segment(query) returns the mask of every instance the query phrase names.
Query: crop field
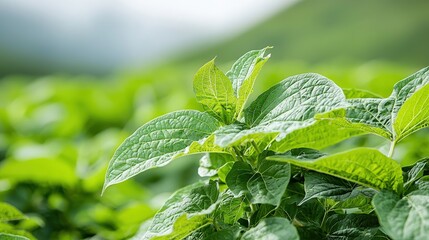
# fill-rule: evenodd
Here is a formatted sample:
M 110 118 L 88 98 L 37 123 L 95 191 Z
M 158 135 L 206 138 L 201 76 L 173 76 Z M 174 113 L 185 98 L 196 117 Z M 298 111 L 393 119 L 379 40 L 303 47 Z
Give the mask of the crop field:
M 77 68 L 70 70 L 43 62 L 43 56 L 54 56 L 55 50 L 26 46 L 15 52 L 6 44 L 21 30 L 2 21 L 14 14 L 4 7 L 13 5 L 0 3 L 0 240 L 123 240 L 157 239 L 174 240 L 273 240 L 360 239 L 427 240 L 429 235 L 429 47 L 429 26 L 429 1 L 347 0 L 340 2 L 332 0 L 318 1 L 301 0 L 275 11 L 252 26 L 188 48 L 142 63 L 136 67 L 127 66 L 103 72 L 88 65 L 89 73 Z M 184 16 L 175 16 L 164 8 L 161 14 L 176 22 L 161 22 L 144 35 L 154 37 L 163 25 L 178 38 L 154 39 L 157 43 L 180 41 L 179 31 L 185 29 L 191 36 L 201 26 L 210 33 L 210 27 L 200 14 L 201 22 L 185 25 Z M 93 57 L 108 65 L 107 52 Z M 44 53 L 25 60 L 25 51 Z M 122 30 L 112 34 L 119 41 Z M 36 21 L 29 12 L 24 19 Z M 135 17 L 131 25 L 141 27 Z M 18 44 L 26 43 L 23 38 L 15 39 Z M 73 67 L 81 64 L 67 59 Z M 226 17 L 219 12 L 217 18 Z

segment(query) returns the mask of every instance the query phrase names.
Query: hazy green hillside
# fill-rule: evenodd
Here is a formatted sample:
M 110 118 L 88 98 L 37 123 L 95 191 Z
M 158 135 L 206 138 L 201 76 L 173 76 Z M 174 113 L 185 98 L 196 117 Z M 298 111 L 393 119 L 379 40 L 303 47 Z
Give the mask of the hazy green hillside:
M 346 0 L 340 1 L 332 0 L 316 1 L 304 0 L 281 12 L 267 21 L 261 23 L 252 29 L 238 36 L 203 51 L 196 51 L 185 58 L 187 60 L 192 59 L 205 60 L 214 56 L 222 56 L 222 60 L 231 60 L 250 49 L 255 49 L 271 45 L 275 47 L 275 53 L 270 61 L 283 60 L 302 60 L 309 63 L 318 63 L 330 61 L 349 61 L 353 63 L 359 63 L 374 59 L 421 67 L 429 64 L 429 13 L 429 1 L 421 0 L 402 1 L 382 0 L 375 1 L 371 0 Z

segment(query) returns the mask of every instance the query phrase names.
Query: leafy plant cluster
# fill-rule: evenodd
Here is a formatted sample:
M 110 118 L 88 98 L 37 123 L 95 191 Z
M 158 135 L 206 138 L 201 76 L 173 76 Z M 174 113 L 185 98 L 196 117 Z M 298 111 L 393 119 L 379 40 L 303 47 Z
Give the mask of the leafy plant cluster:
M 265 55 L 266 49 L 250 51 L 238 59 L 227 73 L 223 73 L 212 60 L 199 69 L 194 78 L 194 89 L 197 101 L 202 104 L 205 112 L 186 110 L 169 113 L 153 120 L 144 125 L 122 143 L 114 155 L 109 165 L 103 190 L 150 169 L 164 166 L 176 159 L 197 155 L 201 159 L 198 173 L 204 180 L 180 189 L 171 196 L 150 222 L 143 225 L 137 239 L 390 239 L 426 239 L 429 231 L 429 167 L 427 158 L 417 161 L 414 165 L 402 167 L 399 162 L 392 159 L 397 144 L 415 131 L 429 126 L 429 68 L 422 69 L 394 85 L 390 97 L 382 98 L 369 92 L 360 90 L 343 90 L 326 77 L 313 73 L 301 74 L 287 78 L 260 95 L 250 104 L 246 104 L 258 73 L 271 55 Z M 376 135 L 389 141 L 389 151 L 385 152 L 370 148 L 353 148 L 328 154 L 320 150 L 352 137 L 366 134 Z
M 164 93 L 181 88 L 180 84 L 153 83 L 156 76 L 162 76 L 168 82 L 171 72 L 163 75 L 159 69 L 152 73 L 132 75 L 128 73 L 114 78 L 97 79 L 93 77 L 74 76 L 16 77 L 10 76 L 0 79 L 0 233 L 19 236 L 26 239 L 81 239 L 94 238 L 118 240 L 128 238 L 134 235 L 142 222 L 152 217 L 160 206 L 153 199 L 161 192 L 192 182 L 193 180 L 172 178 L 168 169 L 162 169 L 148 178 L 130 181 L 112 188 L 103 199 L 100 194 L 108 161 L 121 142 L 142 122 L 175 108 L 182 108 L 188 106 L 188 95 L 182 91 L 169 94 Z M 179 163 L 177 171 L 186 176 L 190 163 Z M 10 219 L 9 214 L 17 215 L 7 206 L 12 206 L 26 217 Z M 143 188 L 142 183 L 151 183 L 151 187 Z M 173 98 L 176 105 L 169 104 Z

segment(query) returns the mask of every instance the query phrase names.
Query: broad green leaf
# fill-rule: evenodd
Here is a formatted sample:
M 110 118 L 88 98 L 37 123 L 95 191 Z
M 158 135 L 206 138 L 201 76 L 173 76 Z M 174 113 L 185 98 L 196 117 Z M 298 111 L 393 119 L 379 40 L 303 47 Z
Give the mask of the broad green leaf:
M 244 196 L 240 196 L 236 197 L 231 191 L 228 190 L 222 194 L 220 203 L 219 203 L 218 207 L 215 212 L 215 217 L 220 220 L 224 223 L 233 225 L 234 224 L 241 218 L 243 217 L 245 213 L 245 208 L 249 205 L 245 203 Z
M 327 239 L 345 239 L 366 240 L 370 240 L 375 239 L 375 237 L 378 233 L 378 222 L 376 217 L 368 215 L 358 214 L 335 214 L 327 218 L 326 223 L 327 228 L 329 232 L 327 234 Z
M 343 89 L 343 91 L 347 99 L 360 98 L 383 98 L 377 94 L 371 92 L 366 90 L 358 89 Z
M 277 84 L 259 96 L 245 111 L 245 120 L 248 125 L 252 127 L 259 126 L 268 126 L 274 130 L 288 132 L 307 125 L 312 122 L 314 116 L 318 113 L 326 112 L 345 107 L 345 97 L 341 89 L 330 80 L 318 74 L 308 73 L 310 74 L 302 74 L 290 77 Z
M 9 221 L 25 219 L 26 217 L 16 208 L 8 203 L 0 202 L 0 220 L 1 222 L 5 222 Z
M 306 147 L 306 148 L 321 149 L 327 147 L 354 136 L 372 133 L 390 139 L 391 133 L 386 130 L 366 124 L 354 122 L 346 118 L 346 109 L 339 109 L 333 111 L 321 114 L 317 114 L 315 118 L 317 121 L 310 125 L 290 133 L 282 139 L 278 141 L 273 141 L 270 147 L 271 150 L 278 152 L 285 152 L 291 149 Z M 349 106 L 349 108 L 353 108 L 353 106 Z
M 215 135 L 213 134 L 203 139 L 202 140 L 193 142 L 183 153 L 183 155 L 186 155 L 198 153 L 205 153 L 209 152 L 218 153 L 228 153 L 227 149 L 221 147 L 215 144 Z
M 291 240 L 300 240 L 298 233 L 296 229 L 286 218 L 273 217 L 271 218 L 267 218 L 261 221 L 256 227 L 252 228 L 243 234 L 241 240 L 258 240 L 262 239 L 277 240 L 282 240 L 286 239 Z
M 265 49 L 249 51 L 241 57 L 235 62 L 230 70 L 225 75 L 231 80 L 235 95 L 237 98 L 237 108 L 236 113 L 238 118 L 242 111 L 249 96 L 253 90 L 253 86 L 257 76 L 265 63 L 269 59 L 270 55 L 264 57 L 265 51 L 269 48 L 263 48 Z
M 407 172 L 407 178 L 404 184 L 404 188 L 408 188 L 416 181 L 420 178 L 423 177 L 424 171 L 428 164 L 429 159 L 424 159 L 419 161 L 408 171 Z
M 185 240 L 234 240 L 239 239 L 240 235 L 240 232 L 241 228 L 236 225 L 229 225 L 226 227 L 221 228 L 223 229 L 217 229 L 212 226 L 212 224 L 192 233 L 192 234 L 183 239 Z
M 232 168 L 234 164 L 234 162 L 227 162 L 227 163 L 218 169 L 218 174 L 217 172 L 220 181 L 224 182 L 225 184 L 226 182 L 226 178 Z
M 173 231 L 169 234 L 161 236 L 156 236 L 149 238 L 152 240 L 162 240 L 181 239 L 185 238 L 185 237 L 194 232 L 210 224 L 210 221 L 208 221 L 206 216 L 202 216 L 200 215 L 189 218 L 185 215 L 182 215 L 174 222 Z M 146 237 L 145 237 L 142 239 L 150 239 Z
M 276 152 L 284 152 L 290 150 L 290 149 L 306 147 L 316 149 L 321 149 L 332 145 L 353 136 L 361 135 L 367 133 L 367 132 L 351 126 L 344 120 L 346 124 L 341 124 L 340 119 L 336 120 L 332 119 L 322 119 L 309 126 L 302 128 L 288 134 L 282 139 L 278 141 L 273 141 L 270 147 L 270 149 Z
M 417 91 L 429 83 L 429 67 L 427 67 L 422 69 L 408 77 L 395 84 L 391 96 L 395 99 L 395 103 L 393 109 L 393 118 L 395 121 L 395 117 L 399 110 L 407 99 L 408 99 Z
M 403 80 L 395 84 L 392 94 L 387 98 L 359 98 L 347 99 L 351 106 L 347 108 L 347 114 L 346 119 L 351 122 L 369 126 L 368 131 L 387 138 L 394 142 L 398 142 L 411 133 L 429 125 L 428 118 L 429 114 L 428 107 L 428 95 L 429 89 L 427 86 L 429 83 L 429 66 L 415 73 Z M 376 132 L 382 130 L 381 134 Z
M 311 227 L 320 228 L 323 222 L 323 218 L 326 214 L 324 207 L 321 202 L 315 199 L 309 201 L 298 207 L 294 205 L 291 205 L 293 209 L 297 212 L 290 216 L 294 216 L 293 220 L 291 221 L 293 222 L 295 226 L 306 227 Z
M 337 202 L 329 199 L 327 201 L 330 206 L 330 210 L 333 211 L 345 212 L 346 213 L 368 214 L 373 211 L 373 207 L 371 203 L 373 197 L 377 191 L 371 188 L 357 187 L 351 193 L 349 197 Z
M 251 225 L 255 225 L 265 218 L 274 216 L 275 215 L 277 217 L 287 217 L 287 215 L 275 214 L 276 209 L 280 209 L 278 208 L 280 207 L 267 204 L 259 204 L 261 205 L 256 205 L 256 209 L 254 204 L 253 207 L 254 212 L 253 213 L 248 220 L 248 223 L 249 221 Z
M 382 129 L 388 132 L 392 132 L 391 121 L 391 114 L 393 107 L 394 99 L 390 98 L 385 99 L 371 98 L 363 98 L 359 99 L 350 99 L 347 101 L 351 104 L 347 109 L 346 119 L 354 123 L 359 123 L 368 125 L 373 127 Z
M 153 222 L 144 236 L 143 239 L 151 239 L 154 237 L 160 237 L 158 239 L 181 239 L 195 231 L 211 223 L 212 220 L 208 217 L 208 214 L 212 213 L 218 199 L 218 188 L 214 182 L 210 182 L 209 184 L 199 183 L 194 184 L 181 189 L 172 195 L 154 217 Z
M 219 127 L 219 122 L 215 119 L 206 113 L 190 110 L 170 113 L 155 119 L 141 127 L 121 144 L 115 153 L 109 164 L 103 191 L 109 186 L 126 180 L 136 175 L 149 169 L 166 165 L 176 156 L 180 155 L 189 146 L 195 141 L 198 141 L 208 136 L 212 133 Z
M 396 120 L 393 125 L 396 135 L 396 142 L 401 140 L 410 134 L 418 130 L 429 126 L 429 84 L 423 87 L 417 91 L 406 100 L 401 107 L 397 113 Z
M 401 192 L 403 183 L 402 171 L 400 165 L 396 162 L 374 149 L 364 148 L 358 148 L 352 150 L 314 159 L 309 159 L 304 156 L 299 158 L 289 155 L 270 156 L 266 159 L 278 161 L 286 162 L 305 168 L 330 175 L 344 179 L 368 187 L 376 189 L 388 189 Z
M 315 172 L 306 172 L 304 176 L 304 182 L 305 196 L 300 205 L 311 199 L 316 198 L 330 198 L 334 200 L 339 201 L 346 199 L 351 195 L 352 191 L 356 188 L 356 184 L 328 175 Z
M 244 110 L 245 123 L 226 126 L 218 130 L 215 134 L 215 143 L 221 146 L 239 145 L 245 142 L 253 140 L 257 143 L 262 142 L 270 143 L 272 139 L 276 138 L 280 140 L 294 131 L 314 124 L 316 120 L 314 118 L 317 114 L 343 108 L 348 105 L 341 89 L 330 80 L 318 74 L 302 74 L 294 76 L 288 78 L 271 88 L 259 96 L 248 108 Z
M 275 132 L 269 133 L 265 133 L 261 131 L 254 129 L 247 129 L 245 125 L 240 123 L 237 123 L 229 125 L 220 128 L 214 133 L 215 137 L 215 144 L 221 147 L 227 147 L 244 145 L 250 142 L 256 143 L 262 150 L 272 142 L 273 142 L 276 137 L 279 134 Z
M 394 240 L 424 240 L 428 238 L 429 228 L 429 191 L 418 190 L 400 199 L 396 194 L 386 191 L 382 191 L 375 196 L 373 200 L 373 204 L 380 221 L 380 223 L 384 231 Z
M 289 164 L 286 164 L 263 160 L 256 170 L 253 170 L 251 166 L 243 162 L 236 162 L 226 177 L 226 182 L 231 191 L 236 195 L 246 194 L 250 200 L 254 204 L 269 204 L 277 206 L 280 204 L 281 198 L 286 189 L 290 179 L 290 168 Z
M 202 104 L 205 110 L 222 122 L 226 124 L 233 123 L 236 112 L 237 100 L 231 82 L 225 74 L 219 69 L 216 66 L 213 59 L 198 70 L 194 78 L 194 92 L 195 92 L 197 101 Z
M 198 174 L 203 177 L 208 177 L 215 176 L 217 173 L 219 169 L 229 162 L 233 162 L 234 161 L 234 157 L 232 155 L 223 153 L 206 153 L 200 160 L 200 166 L 198 170 Z

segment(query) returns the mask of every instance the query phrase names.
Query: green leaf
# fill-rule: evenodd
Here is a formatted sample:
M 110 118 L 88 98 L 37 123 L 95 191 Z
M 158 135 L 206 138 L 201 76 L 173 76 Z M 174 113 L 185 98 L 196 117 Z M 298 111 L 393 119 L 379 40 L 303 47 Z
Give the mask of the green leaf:
M 182 155 L 184 156 L 186 155 L 198 153 L 205 153 L 209 152 L 218 153 L 223 153 L 227 154 L 228 152 L 223 148 L 215 144 L 215 138 L 214 133 L 206 138 L 202 139 L 203 140 L 193 142 L 188 148 L 186 148 Z
M 207 216 L 214 211 L 218 197 L 218 188 L 214 182 L 210 182 L 209 184 L 199 183 L 194 184 L 181 189 L 172 195 L 154 217 L 153 222 L 144 236 L 143 239 L 151 239 L 154 237 L 158 237 L 154 239 L 181 239 L 187 236 L 193 232 L 211 223 L 212 220 Z
M 192 234 L 183 239 L 188 240 L 234 240 L 239 239 L 240 235 L 240 232 L 241 228 L 236 225 L 232 226 L 231 225 L 224 227 L 221 229 L 216 229 L 212 226 L 214 225 L 210 225 L 192 233 Z
M 194 92 L 195 92 L 197 101 L 202 104 L 205 110 L 222 122 L 226 124 L 233 123 L 236 112 L 237 100 L 231 82 L 225 74 L 215 66 L 214 59 L 213 59 L 198 70 L 194 78 Z
M 226 72 L 226 76 L 231 80 L 235 95 L 237 98 L 237 108 L 236 113 L 238 119 L 242 111 L 249 96 L 253 90 L 253 86 L 257 76 L 265 63 L 269 59 L 270 55 L 264 56 L 265 52 L 269 47 L 263 49 L 250 51 L 245 54 L 236 61 L 233 65 L 230 71 Z
M 328 175 L 315 172 L 306 172 L 304 175 L 305 180 L 304 181 L 305 196 L 299 205 L 300 205 L 311 199 L 316 198 L 330 198 L 338 201 L 346 199 L 351 195 L 352 191 L 356 188 L 356 184 Z
M 299 240 L 298 232 L 295 228 L 286 218 L 273 217 L 271 218 L 267 218 L 261 221 L 256 227 L 252 228 L 243 234 L 241 240 L 259 240 L 261 239 L 280 240 L 286 239 L 291 240 Z
M 408 99 L 417 91 L 429 83 L 429 67 L 427 67 L 422 69 L 408 77 L 402 80 L 394 85 L 394 89 L 391 95 L 391 97 L 395 98 L 395 102 L 393 110 L 393 118 L 395 121 L 395 117 L 399 110 L 407 99 Z
M 219 169 L 229 162 L 233 162 L 234 161 L 234 157 L 232 155 L 223 153 L 206 153 L 200 160 L 200 166 L 198 170 L 198 174 L 202 177 L 208 177 L 215 176 L 218 172 Z
M 291 205 L 294 211 L 297 211 L 292 215 L 293 214 L 289 214 L 294 217 L 292 221 L 293 222 L 295 226 L 304 227 L 309 227 L 320 228 L 323 223 L 323 217 L 327 214 L 321 202 L 315 199 L 314 199 L 304 203 L 304 204 L 298 207 L 294 205 Z
M 123 142 L 122 145 L 118 148 L 109 164 L 103 191 L 109 186 L 126 180 L 140 173 L 152 168 L 164 166 L 181 153 L 195 141 L 198 141 L 208 136 L 216 130 L 219 126 L 219 122 L 215 119 L 206 113 L 190 110 L 170 113 L 155 119 L 144 125 Z
M 429 230 L 429 191 L 418 190 L 400 199 L 396 194 L 386 191 L 382 191 L 375 196 L 373 200 L 373 204 L 380 221 L 380 223 L 383 229 L 392 239 L 405 240 L 423 240 L 427 239 Z
M 417 91 L 406 100 L 401 107 L 397 113 L 396 120 L 393 125 L 396 135 L 396 140 L 397 142 L 401 140 L 412 133 L 418 130 L 429 126 L 429 85 L 426 85 Z
M 371 92 L 366 90 L 358 89 L 343 89 L 343 91 L 347 99 L 360 98 L 383 98 L 377 94 Z
M 241 218 L 244 216 L 245 210 L 248 204 L 247 205 L 244 199 L 244 196 L 240 196 L 236 197 L 234 195 L 231 191 L 228 190 L 222 194 L 220 203 L 215 213 L 215 217 L 220 220 L 224 223 L 233 225 L 234 224 Z
M 421 160 L 414 164 L 414 166 L 408 171 L 407 172 L 407 178 L 405 183 L 404 184 L 404 188 L 408 188 L 416 181 L 420 178 L 423 177 L 424 171 L 425 169 L 428 165 L 429 158 L 424 158 L 426 159 Z
M 358 148 L 352 150 L 318 158 L 318 159 L 310 159 L 303 156 L 298 158 L 290 155 L 269 156 L 267 159 L 277 161 L 286 162 L 305 168 L 337 177 L 368 187 L 376 189 L 388 189 L 401 192 L 403 183 L 402 171 L 400 165 L 396 162 L 374 149 L 364 148 Z
M 290 166 L 286 164 L 263 160 L 256 170 L 253 170 L 251 166 L 243 162 L 236 162 L 233 166 L 226 178 L 226 182 L 231 191 L 236 195 L 246 194 L 253 204 L 269 204 L 278 206 L 290 180 Z
M 26 218 L 18 209 L 13 206 L 9 204 L 4 202 L 0 202 L 0 220 L 1 222 L 5 222 L 9 221 L 25 219 Z
M 312 122 L 314 116 L 318 113 L 322 113 L 345 107 L 345 97 L 341 89 L 330 80 L 318 74 L 308 73 L 310 74 L 302 74 L 290 77 L 277 84 L 259 96 L 245 111 L 245 120 L 248 125 L 252 127 L 258 126 L 269 126 L 274 130 L 281 130 L 286 133 L 306 125 Z
M 368 240 L 372 240 L 377 235 L 378 231 L 378 222 L 376 217 L 367 215 L 359 214 L 334 214 L 327 219 L 326 224 L 328 230 L 327 239 L 343 239 Z
M 215 143 L 221 146 L 239 145 L 245 142 L 253 140 L 258 144 L 261 142 L 270 143 L 274 137 L 278 141 L 294 131 L 314 124 L 316 120 L 314 118 L 317 114 L 343 108 L 347 105 L 345 97 L 341 89 L 330 80 L 318 74 L 303 74 L 294 76 L 288 78 L 271 88 L 259 96 L 248 108 L 244 110 L 245 124 L 235 124 L 221 128 L 215 134 Z
M 196 231 L 206 226 L 211 223 L 208 221 L 206 216 L 195 216 L 189 219 L 186 215 L 182 215 L 175 221 L 173 227 L 173 231 L 169 234 L 161 236 L 156 236 L 148 238 L 146 234 L 144 238 L 142 239 L 161 240 L 182 239 L 187 236 Z
M 353 123 L 357 123 L 369 126 L 366 130 L 370 133 L 374 133 L 387 138 L 394 142 L 398 142 L 411 133 L 429 125 L 429 102 L 428 97 L 429 89 L 427 86 L 429 83 L 429 66 L 415 73 L 403 80 L 395 84 L 392 94 L 387 98 L 358 98 L 348 99 L 350 105 L 347 109 L 347 114 L 346 119 Z
M 229 162 L 227 163 L 218 169 L 218 174 L 217 172 L 220 181 L 224 182 L 224 183 L 226 182 L 226 178 L 228 174 L 232 168 L 234 164 L 234 162 Z
M 429 176 L 427 175 L 425 176 L 424 176 L 419 179 L 415 182 L 416 187 L 420 190 L 424 190 L 429 191 Z
M 24 240 L 22 239 L 29 240 L 36 240 L 36 239 L 33 235 L 26 231 L 17 229 L 13 226 L 8 224 L 2 223 L 0 223 L 0 237 L 1 237 L 5 236 L 5 239 L 20 240 Z M 0 239 L 4 239 L 2 238 L 0 238 Z
M 348 213 L 368 214 L 373 211 L 373 207 L 371 203 L 373 197 L 377 191 L 371 188 L 357 187 L 351 192 L 349 197 L 337 202 L 329 202 L 333 200 L 328 199 L 327 203 L 331 205 L 330 208 L 331 211 L 338 211 Z
M 390 133 L 392 132 L 391 121 L 391 113 L 393 108 L 394 100 L 393 98 L 382 99 L 368 98 L 364 98 L 360 99 L 349 99 L 350 107 L 347 108 L 347 112 L 346 119 L 354 123 L 358 123 L 368 125 L 372 127 L 378 128 Z M 389 138 L 391 138 L 391 134 L 388 134 Z
M 248 129 L 244 124 L 240 123 L 236 123 L 230 125 L 224 126 L 220 128 L 214 133 L 215 137 L 215 144 L 221 147 L 227 147 L 245 145 L 246 143 L 253 142 L 259 145 L 263 145 L 260 147 L 262 150 L 272 142 L 273 142 L 278 133 L 275 132 L 271 133 L 264 133 L 260 131 L 255 131 L 255 129 Z
M 278 141 L 273 141 L 269 149 L 278 152 L 285 152 L 292 149 L 306 147 L 316 149 L 321 149 L 339 142 L 350 137 L 365 134 L 367 132 L 349 123 L 345 120 L 330 118 L 332 119 L 322 119 L 309 126 L 291 132 L 282 139 Z

